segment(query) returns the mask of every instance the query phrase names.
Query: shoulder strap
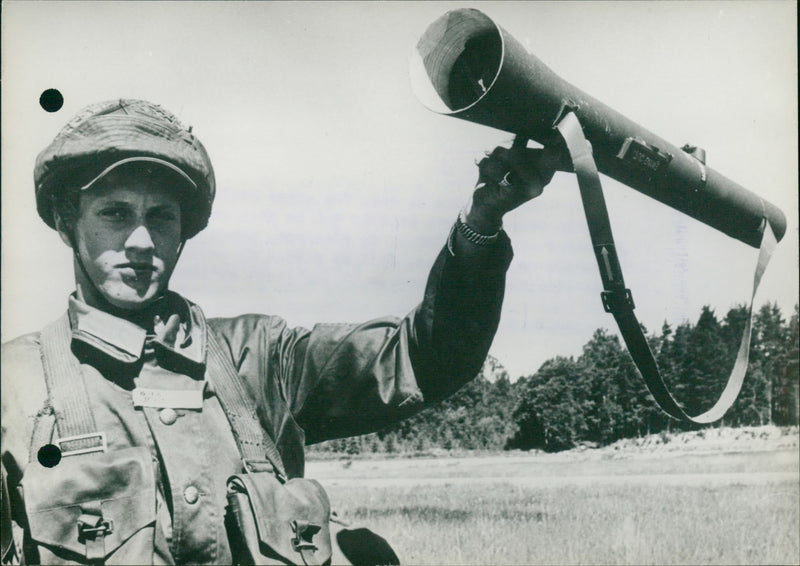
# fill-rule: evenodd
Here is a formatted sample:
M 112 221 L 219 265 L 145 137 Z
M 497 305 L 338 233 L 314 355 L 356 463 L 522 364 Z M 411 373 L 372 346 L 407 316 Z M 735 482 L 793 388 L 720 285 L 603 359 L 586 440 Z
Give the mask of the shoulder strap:
M 58 438 L 57 443 L 63 456 L 106 450 L 106 441 L 104 432 L 98 432 L 79 362 L 71 352 L 71 340 L 69 320 L 66 314 L 43 329 L 40 340 L 43 365 L 47 390 L 53 407 Z M 279 479 L 285 480 L 286 476 L 282 460 L 273 441 L 260 425 L 255 406 L 247 393 L 242 379 L 212 332 L 208 332 L 208 353 L 209 375 L 212 380 L 222 407 L 229 421 L 245 466 L 250 471 L 265 468 L 264 464 L 273 469 Z
M 674 399 L 667 388 L 640 324 L 633 312 L 634 305 L 630 290 L 626 288 L 616 252 L 599 176 L 590 148 L 577 117 L 569 111 L 556 126 L 566 143 L 578 181 L 585 213 L 604 288 L 602 298 L 605 310 L 614 316 L 624 341 L 651 394 L 661 409 L 673 418 L 702 424 L 710 423 L 722 418 L 735 401 L 741 389 L 748 365 L 752 323 L 753 300 L 763 274 L 776 244 L 776 240 L 769 223 L 765 219 L 762 238 L 747 318 L 736 361 L 725 388 L 716 403 L 708 410 L 697 416 L 689 416 Z
M 281 457 L 274 442 L 260 425 L 255 405 L 245 388 L 244 381 L 235 369 L 229 355 L 227 355 L 212 330 L 208 330 L 207 354 L 208 374 L 216 391 L 217 396 L 229 421 L 243 461 L 248 471 L 260 471 L 265 463 L 273 470 L 281 482 L 286 481 L 286 474 Z
M 42 330 L 40 339 L 42 360 L 46 385 L 55 416 L 55 423 L 58 434 L 57 444 L 61 451 L 61 457 L 90 452 L 105 451 L 106 447 L 105 433 L 98 432 L 79 362 L 72 353 L 69 316 L 65 314 L 56 321 L 47 326 Z

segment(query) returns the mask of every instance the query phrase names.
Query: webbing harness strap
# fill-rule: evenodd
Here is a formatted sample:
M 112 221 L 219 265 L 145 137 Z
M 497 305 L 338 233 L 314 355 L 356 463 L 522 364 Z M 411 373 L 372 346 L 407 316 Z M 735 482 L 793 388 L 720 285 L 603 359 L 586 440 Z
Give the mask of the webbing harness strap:
M 54 443 L 59 447 L 61 457 L 98 452 L 105 452 L 107 448 L 105 433 L 97 430 L 80 364 L 71 351 L 71 335 L 69 318 L 66 314 L 42 330 L 40 338 L 40 349 L 46 385 L 58 436 Z M 89 562 L 101 561 L 106 557 L 105 536 L 113 532 L 113 522 L 104 518 L 102 507 L 98 502 L 83 502 L 80 507 L 81 513 L 76 525 L 79 539 L 85 544 L 85 556 Z M 41 415 L 34 424 L 33 443 L 42 442 L 53 432 L 45 429 L 54 421 Z M 32 462 L 41 446 L 32 444 L 29 457 Z
M 612 235 L 610 223 L 597 168 L 592 155 L 591 148 L 574 113 L 569 112 L 555 125 L 566 143 L 578 181 L 587 222 L 604 289 L 602 297 L 605 310 L 613 314 L 631 356 L 644 379 L 646 386 L 661 409 L 673 418 L 703 424 L 713 422 L 723 417 L 736 399 L 741 389 L 748 365 L 752 325 L 753 301 L 761 279 L 777 243 L 768 221 L 764 221 L 763 235 L 756 267 L 747 318 L 735 364 L 724 389 L 716 403 L 708 410 L 697 416 L 689 416 L 671 395 L 660 373 L 657 363 L 639 323 L 633 311 L 634 305 L 630 291 L 625 286 Z
M 260 471 L 266 463 L 274 472 L 279 481 L 284 482 L 287 478 L 281 457 L 273 440 L 260 425 L 255 404 L 247 392 L 242 378 L 235 369 L 230 358 L 225 352 L 213 332 L 208 331 L 207 352 L 208 373 L 224 411 L 229 421 L 243 461 L 247 471 Z
M 71 351 L 71 335 L 69 319 L 65 313 L 60 319 L 44 328 L 41 334 L 41 352 L 47 390 L 54 412 L 59 446 L 62 456 L 66 456 L 106 450 L 105 432 L 98 432 L 89 399 L 80 364 Z M 279 480 L 285 481 L 286 475 L 280 455 L 273 441 L 260 425 L 255 406 L 247 392 L 243 381 L 212 332 L 208 332 L 207 357 L 208 375 L 213 383 L 217 396 L 230 424 L 245 467 L 249 471 L 259 471 L 268 468 L 274 471 Z M 49 434 L 43 430 L 36 434 L 36 438 L 46 438 Z M 35 451 L 41 446 L 32 446 L 31 459 L 36 457 Z
M 71 338 L 69 318 L 66 314 L 42 330 L 40 339 L 42 360 L 46 385 L 55 416 L 55 423 L 58 434 L 57 443 L 62 456 L 66 456 L 106 450 L 105 434 L 98 431 L 89 401 L 88 394 L 79 363 L 70 350 Z

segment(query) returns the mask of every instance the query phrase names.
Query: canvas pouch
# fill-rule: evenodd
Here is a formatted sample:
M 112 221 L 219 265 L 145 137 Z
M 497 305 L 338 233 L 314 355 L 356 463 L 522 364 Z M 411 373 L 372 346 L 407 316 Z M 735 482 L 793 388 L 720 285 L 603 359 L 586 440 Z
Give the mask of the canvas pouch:
M 103 453 L 66 457 L 55 468 L 47 468 L 34 461 L 28 466 L 22 482 L 30 539 L 25 554 L 36 563 L 46 564 L 104 563 L 109 564 L 153 564 L 154 534 L 156 518 L 156 486 L 151 456 L 146 448 L 137 447 Z
M 321 485 L 315 480 L 296 478 L 281 483 L 272 472 L 259 472 L 231 476 L 228 481 L 228 504 L 226 522 L 235 564 L 270 565 L 298 564 L 313 565 L 330 564 L 331 554 L 330 517 L 331 512 L 328 497 Z

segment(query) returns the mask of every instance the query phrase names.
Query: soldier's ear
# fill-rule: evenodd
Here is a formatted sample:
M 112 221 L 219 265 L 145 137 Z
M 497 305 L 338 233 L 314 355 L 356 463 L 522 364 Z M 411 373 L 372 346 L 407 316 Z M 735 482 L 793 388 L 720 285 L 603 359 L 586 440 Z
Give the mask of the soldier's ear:
M 62 240 L 68 247 L 72 248 L 72 242 L 71 233 L 74 227 L 68 225 L 57 211 L 54 211 L 54 219 L 56 230 L 58 231 L 59 235 Z

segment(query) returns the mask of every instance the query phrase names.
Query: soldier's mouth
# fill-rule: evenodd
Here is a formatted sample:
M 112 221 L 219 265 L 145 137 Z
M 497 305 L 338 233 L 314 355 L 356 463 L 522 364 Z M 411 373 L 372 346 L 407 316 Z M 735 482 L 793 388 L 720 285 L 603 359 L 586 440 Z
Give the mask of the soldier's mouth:
M 152 264 L 148 263 L 133 262 L 117 265 L 117 269 L 130 269 L 137 272 L 151 272 L 156 270 L 156 267 Z

